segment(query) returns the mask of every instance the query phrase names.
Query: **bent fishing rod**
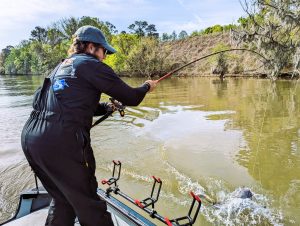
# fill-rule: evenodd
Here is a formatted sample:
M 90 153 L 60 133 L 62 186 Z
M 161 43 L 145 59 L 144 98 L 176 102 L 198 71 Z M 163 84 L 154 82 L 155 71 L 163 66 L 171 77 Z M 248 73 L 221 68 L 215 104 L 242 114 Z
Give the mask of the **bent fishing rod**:
M 167 78 L 171 76 L 175 73 L 188 66 L 199 61 L 210 57 L 215 55 L 227 52 L 236 51 L 246 51 L 251 52 L 259 56 L 265 60 L 267 61 L 267 60 L 264 56 L 257 52 L 253 50 L 242 48 L 237 48 L 233 49 L 229 49 L 216 52 L 209 54 L 192 61 L 181 66 L 169 72 L 155 81 L 158 83 Z M 92 126 L 93 127 L 97 125 L 106 119 L 110 116 L 116 111 L 119 111 L 121 117 L 124 117 L 125 113 L 124 111 L 126 106 L 125 106 L 120 102 L 112 98 L 110 98 L 111 106 L 112 107 L 108 109 L 107 113 L 95 122 Z
M 167 78 L 171 76 L 175 73 L 188 66 L 194 63 L 212 56 L 223 53 L 233 51 L 246 51 L 251 52 L 259 56 L 265 60 L 267 61 L 267 60 L 264 56 L 257 52 L 253 50 L 242 48 L 238 48 L 234 49 L 229 49 L 220 51 L 206 55 L 190 62 L 173 70 L 169 72 L 163 76 L 161 77 L 157 80 L 155 81 L 158 83 Z

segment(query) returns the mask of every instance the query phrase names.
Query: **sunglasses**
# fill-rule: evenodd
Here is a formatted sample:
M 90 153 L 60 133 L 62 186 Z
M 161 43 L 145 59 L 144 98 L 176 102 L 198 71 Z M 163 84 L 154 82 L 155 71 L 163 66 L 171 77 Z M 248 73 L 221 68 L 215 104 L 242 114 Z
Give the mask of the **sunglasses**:
M 105 57 L 108 53 L 108 50 L 106 48 L 102 47 L 104 52 Z
M 100 48 L 104 49 L 103 50 L 104 55 L 106 56 L 108 54 L 108 50 L 99 44 L 93 43 L 96 49 L 96 51 Z

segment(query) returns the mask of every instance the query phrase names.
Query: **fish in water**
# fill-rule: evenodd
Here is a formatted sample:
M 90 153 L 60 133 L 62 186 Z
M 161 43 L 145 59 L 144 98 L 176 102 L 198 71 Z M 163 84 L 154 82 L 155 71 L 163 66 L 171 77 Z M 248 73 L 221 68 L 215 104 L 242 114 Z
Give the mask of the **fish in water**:
M 238 193 L 236 196 L 236 198 L 247 199 L 247 198 L 252 199 L 253 195 L 253 194 L 249 188 L 242 188 Z
M 243 187 L 238 190 L 238 191 L 233 194 L 233 198 L 248 199 L 252 199 L 253 195 L 252 191 L 248 188 Z M 214 205 L 218 204 L 222 204 L 219 202 L 218 202 L 212 198 L 207 195 L 203 194 L 202 194 L 198 196 L 201 196 L 199 197 L 205 200 Z

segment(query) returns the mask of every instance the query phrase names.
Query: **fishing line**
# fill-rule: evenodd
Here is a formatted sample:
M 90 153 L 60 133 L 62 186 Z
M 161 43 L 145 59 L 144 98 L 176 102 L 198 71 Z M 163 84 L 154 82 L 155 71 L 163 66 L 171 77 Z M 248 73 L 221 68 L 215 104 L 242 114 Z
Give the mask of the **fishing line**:
M 260 128 L 259 137 L 259 138 L 255 154 L 254 162 L 252 170 L 253 175 L 254 173 L 254 172 L 256 165 L 257 157 L 260 145 L 262 132 L 265 120 L 267 108 L 268 108 L 269 101 L 269 97 L 272 90 L 271 88 L 273 84 L 273 81 L 270 81 L 270 85 L 268 89 L 266 105 L 264 112 L 262 123 Z M 294 95 L 295 95 L 297 89 L 298 83 L 300 76 L 299 76 L 296 82 L 295 88 L 293 93 L 291 94 Z M 259 169 L 259 174 L 260 182 L 261 184 L 260 171 L 260 167 Z
M 267 94 L 266 107 L 265 107 L 262 121 L 259 134 L 258 141 L 255 154 L 253 167 L 252 170 L 253 175 L 254 173 L 254 172 L 256 164 L 258 152 L 260 145 L 262 132 L 265 120 L 267 108 L 268 108 L 269 100 L 269 98 L 271 90 L 272 82 L 274 81 L 270 81 L 270 86 L 269 86 Z M 261 184 L 260 168 L 259 169 L 259 180 Z

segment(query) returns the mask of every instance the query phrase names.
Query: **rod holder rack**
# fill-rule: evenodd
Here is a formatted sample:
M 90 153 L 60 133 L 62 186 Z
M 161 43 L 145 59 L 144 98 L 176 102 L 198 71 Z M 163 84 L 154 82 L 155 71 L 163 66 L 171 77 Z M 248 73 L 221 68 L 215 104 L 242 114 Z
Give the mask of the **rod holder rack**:
M 171 220 L 167 217 L 163 217 L 162 215 L 158 214 L 155 209 L 155 203 L 158 201 L 162 185 L 161 179 L 153 176 L 154 182 L 151 191 L 150 196 L 142 200 L 134 199 L 129 196 L 121 191 L 117 183 L 120 178 L 121 172 L 121 167 L 122 165 L 120 161 L 113 160 L 113 168 L 112 177 L 109 179 L 104 179 L 100 182 L 104 185 L 106 184 L 109 186 L 106 190 L 106 194 L 108 197 L 112 193 L 119 195 L 128 201 L 144 211 L 149 214 L 150 217 L 157 219 L 165 224 L 169 226 L 190 226 L 194 224 L 200 211 L 201 206 L 202 202 L 198 195 L 195 195 L 191 190 L 190 194 L 193 199 L 187 215 L 182 217 L 176 218 Z

